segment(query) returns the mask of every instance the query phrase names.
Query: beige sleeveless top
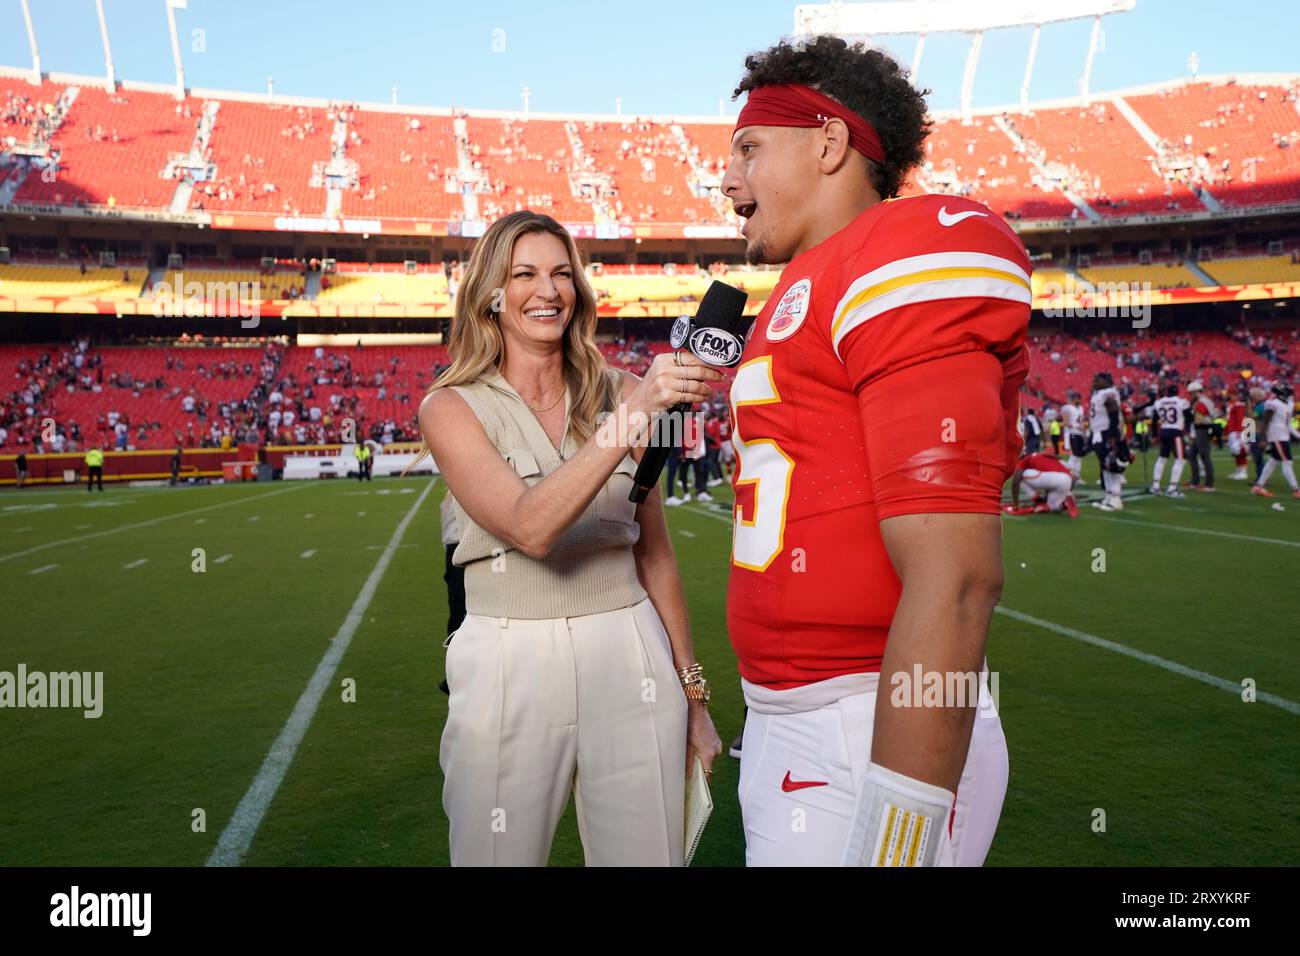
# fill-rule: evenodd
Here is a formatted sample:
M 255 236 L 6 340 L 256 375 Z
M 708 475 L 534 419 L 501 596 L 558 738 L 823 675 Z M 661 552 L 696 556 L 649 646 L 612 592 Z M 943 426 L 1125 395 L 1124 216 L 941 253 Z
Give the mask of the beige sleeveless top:
M 629 500 L 636 464 L 629 453 L 575 523 L 560 538 L 545 559 L 532 559 L 479 526 L 456 501 L 454 505 L 461 536 L 452 563 L 465 568 L 466 612 L 485 616 L 534 619 L 583 616 L 633 606 L 647 596 L 638 578 L 632 548 L 641 533 L 635 518 L 636 505 Z M 491 442 L 528 486 L 535 485 L 579 451 L 568 426 L 570 396 L 566 392 L 566 430 L 558 451 L 526 403 L 498 371 L 492 370 L 472 384 L 451 387 L 469 404 Z M 621 394 L 621 372 L 608 371 L 617 396 Z

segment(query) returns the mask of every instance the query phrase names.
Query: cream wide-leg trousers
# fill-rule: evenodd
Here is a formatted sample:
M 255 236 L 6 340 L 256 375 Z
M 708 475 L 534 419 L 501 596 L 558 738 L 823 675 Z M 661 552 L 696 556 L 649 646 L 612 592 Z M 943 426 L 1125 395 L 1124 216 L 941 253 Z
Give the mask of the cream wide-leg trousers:
M 687 706 L 672 660 L 669 639 L 649 598 L 631 607 L 592 615 L 552 619 L 510 619 L 468 615 L 448 646 L 449 715 L 441 740 L 440 761 L 444 776 L 443 805 L 450 822 L 451 863 L 456 866 L 546 866 L 556 827 L 573 790 L 581 839 L 588 866 L 679 866 L 683 863 L 685 758 Z

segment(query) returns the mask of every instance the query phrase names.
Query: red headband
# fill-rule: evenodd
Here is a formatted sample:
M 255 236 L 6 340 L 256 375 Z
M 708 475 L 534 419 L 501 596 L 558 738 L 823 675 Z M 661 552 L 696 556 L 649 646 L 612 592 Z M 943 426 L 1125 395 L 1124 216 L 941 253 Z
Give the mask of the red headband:
M 867 158 L 878 163 L 884 163 L 885 154 L 877 132 L 864 118 L 844 105 L 805 85 L 788 84 L 763 86 L 749 91 L 746 103 L 739 115 L 735 129 L 739 130 L 748 126 L 771 126 L 817 128 L 830 118 L 838 118 L 846 124 L 850 134 L 849 145 Z

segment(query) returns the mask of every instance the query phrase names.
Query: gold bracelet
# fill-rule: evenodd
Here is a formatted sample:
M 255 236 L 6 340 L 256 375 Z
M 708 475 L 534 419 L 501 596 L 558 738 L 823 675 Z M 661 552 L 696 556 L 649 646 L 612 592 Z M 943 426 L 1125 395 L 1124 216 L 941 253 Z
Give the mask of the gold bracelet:
M 676 670 L 680 680 L 684 685 L 704 678 L 702 664 L 697 662 L 682 668 Z

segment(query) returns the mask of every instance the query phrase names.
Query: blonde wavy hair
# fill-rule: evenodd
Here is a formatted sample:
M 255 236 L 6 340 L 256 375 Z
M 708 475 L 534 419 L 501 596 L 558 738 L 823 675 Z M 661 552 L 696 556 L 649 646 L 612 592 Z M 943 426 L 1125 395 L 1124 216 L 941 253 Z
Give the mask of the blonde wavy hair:
M 517 240 L 526 234 L 543 233 L 555 236 L 565 245 L 572 268 L 576 297 L 574 310 L 563 335 L 564 380 L 571 395 L 570 428 L 580 446 L 594 434 L 600 413 L 615 409 L 619 398 L 606 372 L 607 365 L 595 342 L 597 303 L 572 236 L 552 217 L 524 209 L 506 216 L 493 223 L 475 245 L 457 294 L 448 349 L 453 362 L 430 387 L 427 394 L 443 388 L 475 382 L 490 369 L 498 369 L 504 356 L 504 340 L 499 321 L 501 298 L 509 280 L 513 251 Z M 428 454 L 427 443 L 423 443 L 416 463 Z

